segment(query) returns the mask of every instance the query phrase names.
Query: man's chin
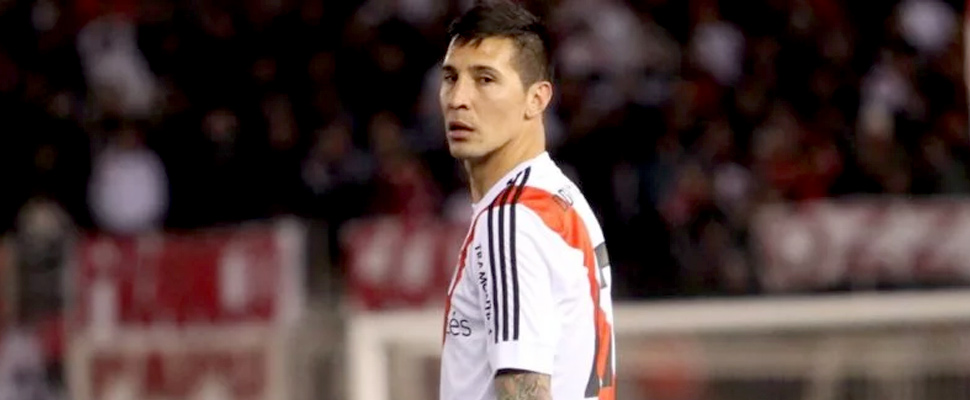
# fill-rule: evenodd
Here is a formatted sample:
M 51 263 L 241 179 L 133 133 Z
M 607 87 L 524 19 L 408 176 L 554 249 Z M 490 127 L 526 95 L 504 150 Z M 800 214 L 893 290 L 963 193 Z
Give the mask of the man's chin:
M 476 151 L 468 146 L 460 144 L 453 144 L 449 144 L 449 151 L 451 156 L 459 160 L 471 160 L 476 159 L 481 157 L 480 152 Z

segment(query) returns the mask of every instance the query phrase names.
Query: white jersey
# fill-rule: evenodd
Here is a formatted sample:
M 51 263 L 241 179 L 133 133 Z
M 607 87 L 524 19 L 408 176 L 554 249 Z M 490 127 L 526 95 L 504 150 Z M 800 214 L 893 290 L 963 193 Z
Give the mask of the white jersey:
M 496 372 L 503 369 L 525 370 L 551 375 L 552 398 L 556 400 L 587 399 L 613 400 L 615 363 L 610 268 L 602 231 L 586 200 L 545 152 L 538 157 L 520 164 L 499 181 L 474 207 L 473 221 L 461 249 L 455 274 L 449 289 L 444 322 L 444 339 L 441 369 L 440 400 L 495 400 L 494 382 Z

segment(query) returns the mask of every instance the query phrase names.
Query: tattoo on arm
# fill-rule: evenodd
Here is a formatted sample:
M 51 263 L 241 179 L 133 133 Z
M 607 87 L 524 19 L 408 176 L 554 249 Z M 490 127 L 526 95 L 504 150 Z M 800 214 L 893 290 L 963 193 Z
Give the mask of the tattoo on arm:
M 551 400 L 551 391 L 550 387 L 551 381 L 550 375 L 518 370 L 499 370 L 495 378 L 495 383 L 497 396 L 497 400 Z

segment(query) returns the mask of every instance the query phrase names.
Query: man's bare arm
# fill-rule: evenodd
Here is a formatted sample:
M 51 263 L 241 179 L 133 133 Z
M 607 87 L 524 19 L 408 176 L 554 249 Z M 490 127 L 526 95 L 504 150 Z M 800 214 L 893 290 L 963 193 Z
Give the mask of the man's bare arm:
M 497 400 L 551 400 L 550 376 L 546 374 L 517 370 L 506 369 L 498 371 L 495 378 L 495 383 L 497 396 Z

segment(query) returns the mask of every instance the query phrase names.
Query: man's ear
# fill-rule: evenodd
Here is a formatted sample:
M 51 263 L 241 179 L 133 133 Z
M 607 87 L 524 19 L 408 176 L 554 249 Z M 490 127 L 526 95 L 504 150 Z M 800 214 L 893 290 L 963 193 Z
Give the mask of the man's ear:
M 553 93 L 553 88 L 551 82 L 547 81 L 538 81 L 530 86 L 527 93 L 526 117 L 527 119 L 540 118 L 551 101 Z

